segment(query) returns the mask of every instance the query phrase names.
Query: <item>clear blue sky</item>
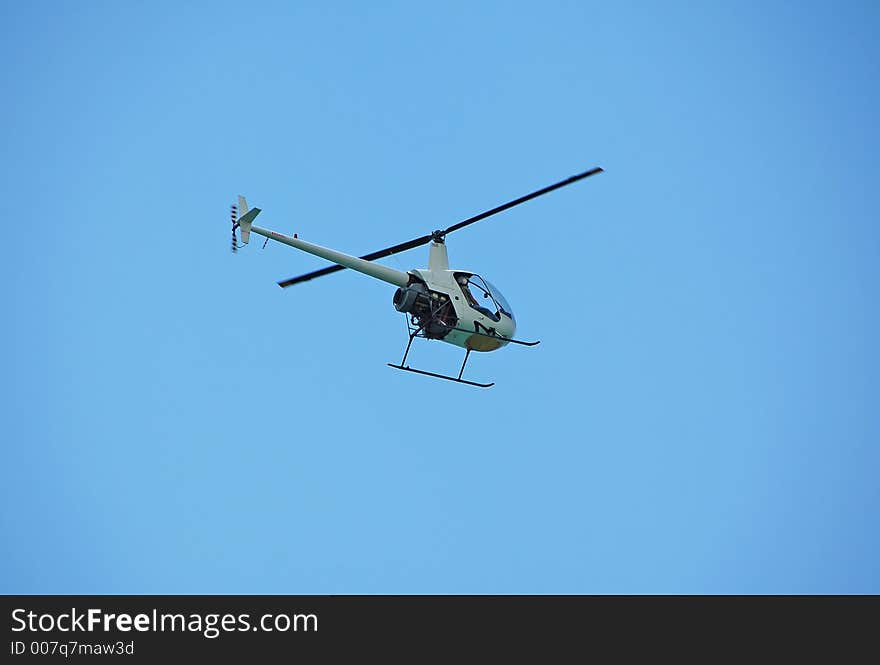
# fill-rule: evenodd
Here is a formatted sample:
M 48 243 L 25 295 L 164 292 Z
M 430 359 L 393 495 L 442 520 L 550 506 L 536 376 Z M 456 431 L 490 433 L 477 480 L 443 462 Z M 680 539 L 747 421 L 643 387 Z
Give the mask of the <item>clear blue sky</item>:
M 879 593 L 880 425 L 878 158 L 879 11 L 874 3 L 408 3 L 2 2 L 2 191 L 5 214 L 2 416 L 2 593 Z M 281 291 L 274 281 L 325 265 L 282 245 L 230 254 L 228 206 L 240 192 L 263 209 L 261 224 L 351 253 L 363 253 L 431 231 L 597 164 L 607 172 L 448 237 L 452 265 L 477 270 L 501 287 L 517 314 L 520 336 L 543 344 L 473 356 L 467 375 L 498 384 L 486 391 L 393 371 L 406 342 L 403 318 L 392 307 L 393 287 L 349 272 Z M 414 366 L 455 372 L 461 356 L 454 346 L 423 342 L 411 355 Z M 421 248 L 386 261 L 403 270 L 427 264 Z

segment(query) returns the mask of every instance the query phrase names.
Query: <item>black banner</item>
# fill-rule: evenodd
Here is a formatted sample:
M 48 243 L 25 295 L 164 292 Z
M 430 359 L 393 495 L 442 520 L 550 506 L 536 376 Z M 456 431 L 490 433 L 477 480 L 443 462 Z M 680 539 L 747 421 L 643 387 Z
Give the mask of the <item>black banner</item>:
M 443 654 L 465 660 L 534 654 L 541 659 L 590 658 L 600 653 L 621 657 L 695 654 L 714 658 L 735 653 L 760 657 L 774 651 L 788 654 L 829 649 L 839 656 L 843 652 L 860 653 L 863 646 L 875 652 L 872 640 L 880 613 L 879 596 L 281 596 L 3 596 L 5 662 L 33 659 L 106 659 L 127 662 L 218 658 L 275 660 L 343 655 L 375 658 L 392 656 L 415 662 Z

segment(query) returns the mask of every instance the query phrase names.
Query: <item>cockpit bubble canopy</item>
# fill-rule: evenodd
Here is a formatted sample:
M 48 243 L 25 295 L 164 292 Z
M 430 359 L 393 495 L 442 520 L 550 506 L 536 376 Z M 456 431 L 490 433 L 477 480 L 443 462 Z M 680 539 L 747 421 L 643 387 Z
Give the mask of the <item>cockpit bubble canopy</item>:
M 476 274 L 466 273 L 456 273 L 456 279 L 460 285 L 468 303 L 472 307 L 498 321 L 501 314 L 505 315 L 515 321 L 510 305 L 497 287 L 487 280 Z

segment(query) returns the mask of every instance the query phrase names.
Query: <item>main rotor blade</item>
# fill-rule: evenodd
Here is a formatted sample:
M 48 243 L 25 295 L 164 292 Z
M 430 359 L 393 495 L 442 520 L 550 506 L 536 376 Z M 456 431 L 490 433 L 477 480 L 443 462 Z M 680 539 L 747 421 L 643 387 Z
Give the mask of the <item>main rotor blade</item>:
M 432 235 L 427 235 L 359 257 L 365 260 L 371 261 L 387 257 L 397 253 L 427 244 L 432 239 Z M 345 269 L 345 267 L 340 265 L 334 265 L 305 274 L 293 278 L 278 282 L 278 285 L 283 288 L 329 274 Z
M 457 223 L 449 227 L 441 233 L 445 235 L 488 217 L 509 209 L 515 206 L 590 176 L 603 172 L 602 167 L 597 167 L 578 174 L 509 202 L 487 211 Z
M 436 232 L 387 248 L 359 257 L 362 259 L 372 261 L 424 245 L 436 237 L 443 238 L 447 234 L 525 202 L 590 176 L 603 172 L 602 167 L 596 167 L 516 199 L 492 209 L 454 224 L 443 231 Z M 343 270 L 344 266 L 334 265 L 279 282 L 278 286 L 284 288 L 322 276 L 334 273 Z

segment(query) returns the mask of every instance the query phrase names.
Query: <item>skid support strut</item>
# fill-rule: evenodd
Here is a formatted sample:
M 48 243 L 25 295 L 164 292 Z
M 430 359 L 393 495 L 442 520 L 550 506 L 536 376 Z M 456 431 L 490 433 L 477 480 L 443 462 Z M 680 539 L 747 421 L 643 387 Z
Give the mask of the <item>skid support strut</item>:
M 459 373 L 457 377 L 449 376 L 409 367 L 406 364 L 406 360 L 413 341 L 418 336 L 423 328 L 419 327 L 409 334 L 409 340 L 402 360 L 399 365 L 387 363 L 388 366 L 399 370 L 411 372 L 473 386 L 485 388 L 493 386 L 495 382 L 489 383 L 482 383 L 465 380 L 462 377 L 471 349 L 467 350 Z

